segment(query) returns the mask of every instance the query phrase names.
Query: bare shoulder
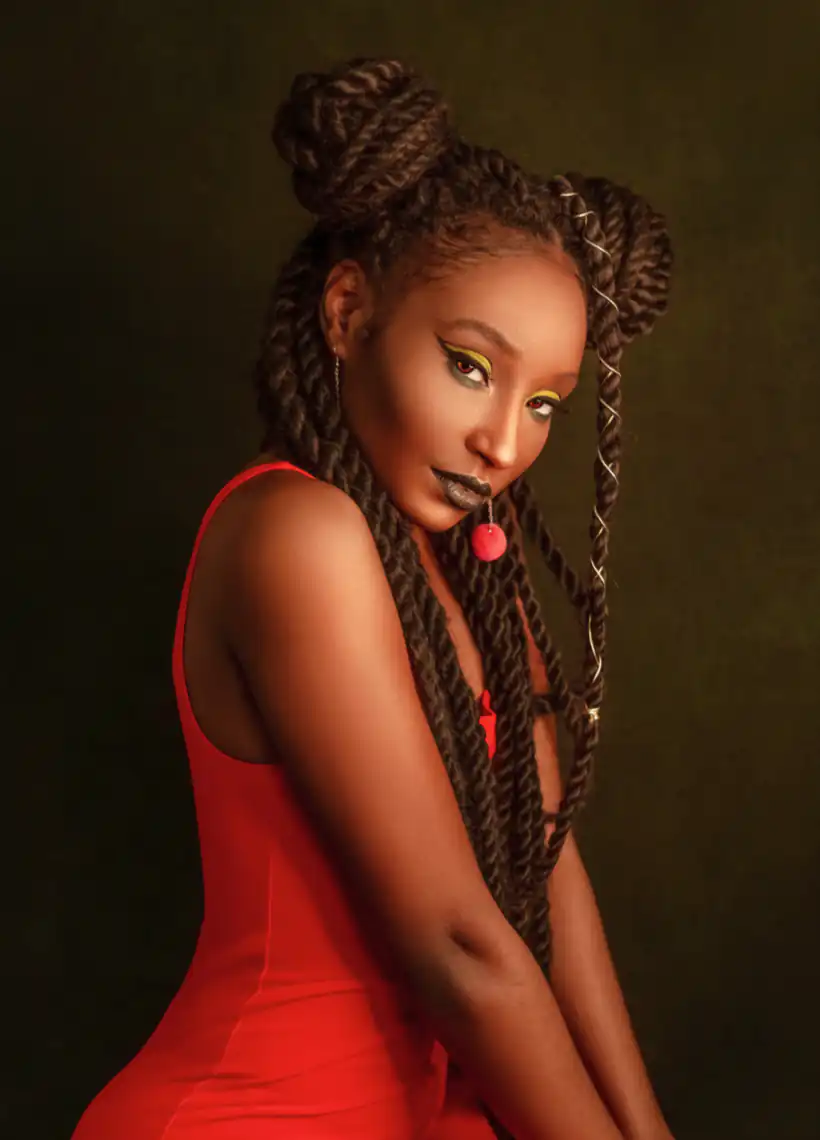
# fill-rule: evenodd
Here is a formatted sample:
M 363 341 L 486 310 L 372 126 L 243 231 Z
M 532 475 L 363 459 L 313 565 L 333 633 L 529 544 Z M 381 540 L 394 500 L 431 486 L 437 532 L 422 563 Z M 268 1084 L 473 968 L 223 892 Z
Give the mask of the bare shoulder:
M 242 512 L 251 536 L 265 534 L 271 523 L 294 522 L 311 525 L 314 521 L 319 525 L 331 525 L 340 519 L 342 526 L 355 527 L 358 521 L 367 529 L 366 520 L 357 506 L 340 488 L 319 478 L 312 478 L 300 472 L 284 469 L 264 472 L 247 481 L 233 493 L 242 504 Z
M 353 575 L 383 573 L 375 543 L 364 515 L 352 499 L 335 485 L 287 469 L 260 474 L 237 490 L 239 497 L 223 564 L 226 585 L 230 594 L 241 584 L 244 593 L 258 586 L 267 593 L 279 586 L 319 587 L 324 580 L 330 584 Z
M 358 622 L 374 616 L 393 633 L 389 640 L 396 652 L 404 649 L 395 604 L 370 527 L 356 503 L 337 486 L 290 470 L 262 473 L 237 490 L 240 497 L 221 551 L 219 612 L 224 640 L 240 660 L 259 644 L 259 631 L 263 628 L 283 639 L 296 636 L 311 641 L 317 651 L 330 642 L 353 637 Z

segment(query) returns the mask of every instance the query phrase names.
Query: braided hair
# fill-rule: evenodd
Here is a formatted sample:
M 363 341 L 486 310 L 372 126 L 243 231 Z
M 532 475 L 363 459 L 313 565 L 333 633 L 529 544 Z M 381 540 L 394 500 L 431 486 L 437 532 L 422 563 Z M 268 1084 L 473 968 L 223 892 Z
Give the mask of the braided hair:
M 572 174 L 547 180 L 526 172 L 498 151 L 472 145 L 455 133 L 443 97 L 412 69 L 390 59 L 352 59 L 327 74 L 299 74 L 276 116 L 272 139 L 291 167 L 295 197 L 316 219 L 275 282 L 255 377 L 258 408 L 265 426 L 262 448 L 274 450 L 352 496 L 368 521 L 394 596 L 419 692 L 480 867 L 496 902 L 548 975 L 550 940 L 546 883 L 588 786 L 603 692 L 609 523 L 617 495 L 620 454 L 620 361 L 623 348 L 665 311 L 672 256 L 663 220 L 643 199 L 605 180 Z M 408 520 L 392 502 L 362 452 L 335 398 L 332 365 L 318 315 L 326 277 L 335 262 L 352 257 L 362 265 L 380 301 L 382 320 L 393 295 L 410 281 L 515 244 L 561 246 L 574 260 L 587 290 L 588 344 L 598 355 L 598 442 L 589 576 L 573 571 L 557 547 L 525 477 L 517 478 L 496 501 L 496 519 L 508 536 L 507 552 L 493 564 L 476 560 L 469 545 L 469 518 L 431 538 L 433 550 L 477 642 L 497 716 L 496 758 L 491 764 L 474 697 L 459 664 L 442 605 L 430 585 Z M 586 649 L 580 678 L 569 680 L 543 619 L 524 561 L 522 536 L 538 549 L 581 619 Z M 533 718 L 551 709 L 564 715 L 574 751 L 557 815 L 545 815 L 533 745 Z M 545 666 L 551 692 L 533 693 L 520 605 Z M 555 822 L 548 843 L 544 825 Z

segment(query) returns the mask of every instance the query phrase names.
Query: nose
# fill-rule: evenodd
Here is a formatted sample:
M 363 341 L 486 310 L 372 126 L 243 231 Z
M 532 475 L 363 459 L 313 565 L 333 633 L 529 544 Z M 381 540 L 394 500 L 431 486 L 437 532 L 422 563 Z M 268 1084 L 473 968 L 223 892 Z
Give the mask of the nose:
M 518 409 L 510 403 L 506 408 L 496 407 L 481 424 L 476 426 L 471 435 L 469 442 L 472 450 L 480 454 L 489 466 L 498 470 L 514 469 L 518 457 L 519 443 L 520 418 Z

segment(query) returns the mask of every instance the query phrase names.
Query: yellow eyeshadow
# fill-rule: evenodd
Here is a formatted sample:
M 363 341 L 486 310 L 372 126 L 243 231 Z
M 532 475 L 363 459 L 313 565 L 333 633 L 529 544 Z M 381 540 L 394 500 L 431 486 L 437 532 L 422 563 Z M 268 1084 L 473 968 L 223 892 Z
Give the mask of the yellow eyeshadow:
M 532 395 L 529 399 L 533 399 L 541 397 L 550 399 L 556 402 L 560 402 L 561 398 L 559 394 L 551 390 L 541 390 Z
M 442 342 L 448 350 L 458 355 L 461 355 L 474 360 L 483 367 L 489 377 L 492 375 L 492 366 L 489 360 L 480 353 L 474 350 L 460 348 L 448 342 L 442 340 Z

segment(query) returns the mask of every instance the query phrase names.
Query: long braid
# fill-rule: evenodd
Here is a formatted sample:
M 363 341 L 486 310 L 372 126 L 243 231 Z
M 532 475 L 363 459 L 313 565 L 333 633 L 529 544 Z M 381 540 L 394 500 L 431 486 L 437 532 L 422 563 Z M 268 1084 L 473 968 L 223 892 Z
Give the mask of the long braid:
M 501 560 L 497 572 L 498 609 L 485 619 L 487 651 L 492 640 L 497 645 L 494 653 L 488 653 L 490 660 L 488 674 L 491 691 L 500 690 L 510 731 L 509 751 L 499 755 L 498 762 L 501 772 L 499 782 L 503 808 L 509 815 L 508 830 L 512 881 L 516 892 L 517 904 L 514 926 L 526 941 L 529 935 L 529 901 L 535 888 L 540 862 L 539 848 L 544 846 L 543 800 L 533 741 L 533 712 L 526 635 L 517 606 L 515 579 L 518 563 L 509 547 L 508 555 Z M 507 533 L 511 530 L 511 511 L 506 494 L 497 499 L 496 518 Z M 493 639 L 491 632 L 494 628 L 500 632 Z
M 573 606 L 584 616 L 587 603 L 587 590 L 581 575 L 570 566 L 545 523 L 528 481 L 523 476 L 513 482 L 507 490 L 514 505 L 519 524 L 523 532 L 535 545 L 545 564 L 562 587 Z
M 465 530 L 458 526 L 439 535 L 432 536 L 432 544 L 442 571 L 464 612 L 465 618 L 472 629 L 481 626 L 480 639 L 477 646 L 484 661 L 488 658 L 487 648 L 483 643 L 487 625 L 474 620 L 476 611 L 486 605 L 487 590 L 492 589 L 493 577 L 489 566 L 474 559 Z M 492 844 L 496 864 L 502 884 L 503 910 L 509 919 L 513 902 L 510 889 L 507 832 L 499 799 L 498 760 L 507 750 L 504 722 L 497 716 L 495 761 L 491 764 L 485 740 L 483 750 L 473 754 L 471 778 L 477 794 L 486 805 L 483 814 L 494 830 L 494 837 L 484 836 L 482 842 Z M 459 721 L 471 734 L 478 723 L 475 701 L 471 689 L 469 703 L 460 712 Z M 460 666 L 456 661 L 456 667 L 460 673 Z
M 620 359 L 623 345 L 650 328 L 665 306 L 672 255 L 662 219 L 639 197 L 602 179 L 585 181 L 574 175 L 548 182 L 530 174 L 497 151 L 468 144 L 450 127 L 448 107 L 434 89 L 398 61 L 355 59 L 326 74 L 298 75 L 276 118 L 273 136 L 280 154 L 292 165 L 295 196 L 319 220 L 284 267 L 275 285 L 256 376 L 257 404 L 265 425 L 264 443 L 350 495 L 367 519 L 396 603 L 418 691 L 480 867 L 495 900 L 547 973 L 550 939 L 546 883 L 588 785 L 602 699 L 606 622 L 606 564 L 620 457 Z M 588 343 L 598 351 L 598 440 L 589 581 L 570 567 L 548 530 L 527 481 L 521 478 L 496 499 L 498 521 L 509 537 L 508 552 L 495 564 L 477 563 L 469 546 L 470 519 L 431 539 L 435 555 L 463 612 L 480 651 L 497 718 L 497 751 L 491 764 L 471 688 L 463 675 L 444 611 L 424 569 L 409 521 L 399 512 L 368 462 L 335 399 L 331 363 L 318 315 L 327 273 L 342 258 L 355 258 L 365 268 L 379 303 L 370 331 L 373 336 L 412 283 L 486 254 L 561 245 L 575 260 L 589 291 Z M 516 516 L 523 536 L 532 541 L 581 618 L 586 646 L 580 684 L 570 685 L 540 612 L 514 524 Z M 549 844 L 533 740 L 533 719 L 548 709 L 563 713 L 574 744 L 572 761 Z M 546 668 L 550 694 L 533 694 L 519 602 Z M 498 1122 L 492 1121 L 499 1138 L 508 1134 Z
M 516 918 L 518 887 L 511 865 L 512 851 L 511 836 L 514 830 L 513 790 L 520 766 L 513 761 L 520 752 L 520 741 L 526 738 L 526 724 L 517 716 L 503 715 L 501 710 L 508 708 L 510 695 L 526 693 L 525 679 L 519 671 L 525 667 L 526 658 L 498 641 L 491 645 L 493 631 L 508 631 L 509 623 L 505 620 L 503 590 L 496 568 L 474 559 L 466 528 L 459 526 L 433 538 L 433 546 L 444 574 L 458 601 L 473 635 L 487 671 L 486 682 L 497 710 L 495 755 L 493 769 L 482 770 L 476 777 L 483 783 L 486 779 L 493 786 L 496 823 L 503 848 L 505 872 L 509 885 L 509 904 L 505 914 L 519 932 L 523 933 Z
M 618 325 L 619 309 L 613 295 L 615 277 L 611 257 L 604 244 L 604 235 L 595 214 L 567 179 L 557 179 L 555 183 L 560 200 L 567 205 L 567 214 L 587 248 L 586 262 L 591 290 L 590 306 L 599 363 L 598 382 L 598 445 L 595 462 L 595 502 L 590 530 L 592 543 L 590 562 L 592 572 L 587 593 L 586 632 L 583 673 L 583 709 L 572 701 L 567 710 L 567 720 L 574 739 L 574 754 L 547 852 L 547 873 L 554 867 L 589 782 L 593 752 L 598 739 L 598 721 L 604 688 L 603 665 L 606 625 L 606 561 L 608 552 L 609 520 L 617 497 L 620 454 L 620 370 L 621 343 Z

